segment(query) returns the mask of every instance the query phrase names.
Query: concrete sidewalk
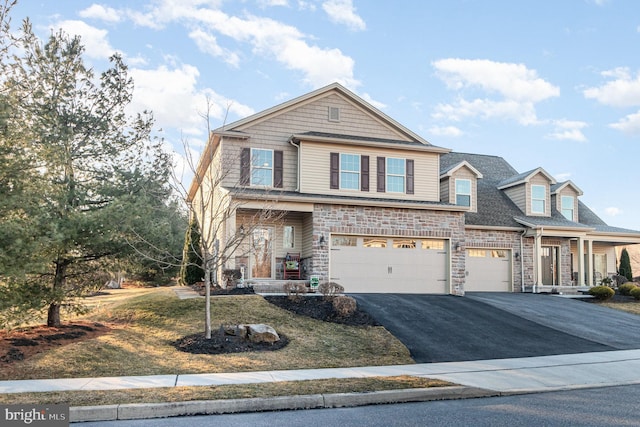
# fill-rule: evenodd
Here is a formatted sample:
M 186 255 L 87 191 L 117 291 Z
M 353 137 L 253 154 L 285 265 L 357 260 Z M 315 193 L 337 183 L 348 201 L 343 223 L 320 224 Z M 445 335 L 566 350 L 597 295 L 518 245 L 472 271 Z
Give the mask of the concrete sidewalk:
M 521 358 L 423 364 L 322 369 L 313 369 L 228 373 L 86 378 L 4 381 L 0 381 L 0 393 L 36 392 L 82 390 L 104 390 L 188 386 L 208 386 L 338 378 L 358 378 L 406 375 L 446 380 L 461 386 L 426 389 L 397 390 L 369 393 L 278 397 L 265 399 L 240 399 L 221 401 L 180 402 L 153 404 L 129 404 L 71 408 L 71 421 L 149 418 L 175 416 L 198 413 L 204 414 L 364 405 L 365 404 L 465 398 L 635 384 L 640 384 L 640 350 L 617 351 Z

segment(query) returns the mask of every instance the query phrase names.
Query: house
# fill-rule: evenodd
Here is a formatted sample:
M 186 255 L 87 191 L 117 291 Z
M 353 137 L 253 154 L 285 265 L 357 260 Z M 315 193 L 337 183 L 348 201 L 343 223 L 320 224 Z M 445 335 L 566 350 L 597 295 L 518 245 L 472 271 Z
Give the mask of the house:
M 212 231 L 220 245 L 228 244 L 249 229 L 237 255 L 228 259 L 224 268 L 242 268 L 245 278 L 255 281 L 282 280 L 288 254 L 300 255 L 301 279 L 317 276 L 344 285 L 346 292 L 463 294 L 470 291 L 539 292 L 591 286 L 616 272 L 615 246 L 640 243 L 640 232 L 608 226 L 579 200 L 582 190 L 571 181 L 558 182 L 541 167 L 520 174 L 501 157 L 478 154 L 457 153 L 432 144 L 338 84 L 332 84 L 213 131 L 198 167 L 198 176 L 219 174 L 212 186 L 194 179 L 188 198 L 193 204 L 207 192 L 219 192 L 220 205 L 234 206 Z M 278 216 L 258 215 L 267 207 Z

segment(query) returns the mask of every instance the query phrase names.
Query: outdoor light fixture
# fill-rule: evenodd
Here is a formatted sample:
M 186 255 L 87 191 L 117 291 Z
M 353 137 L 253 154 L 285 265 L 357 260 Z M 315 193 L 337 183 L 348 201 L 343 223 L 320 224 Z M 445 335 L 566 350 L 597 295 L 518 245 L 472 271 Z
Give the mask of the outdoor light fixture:
M 323 245 L 325 243 L 325 239 L 323 234 L 321 234 L 319 240 L 319 244 Z
M 515 254 L 515 259 L 518 260 L 519 260 L 520 256 L 520 255 L 517 251 Z
M 455 251 L 459 251 L 461 250 L 461 246 L 459 242 L 456 242 L 455 247 Z

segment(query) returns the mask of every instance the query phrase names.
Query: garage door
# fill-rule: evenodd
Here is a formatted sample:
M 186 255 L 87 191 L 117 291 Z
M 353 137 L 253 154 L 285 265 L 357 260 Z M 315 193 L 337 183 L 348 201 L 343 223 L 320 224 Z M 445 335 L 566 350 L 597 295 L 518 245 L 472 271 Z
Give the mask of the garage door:
M 449 293 L 448 276 L 448 241 L 441 239 L 396 238 L 337 235 L 332 235 L 330 255 L 330 280 L 343 285 L 346 293 Z
M 478 291 L 489 292 L 507 292 L 511 291 L 510 280 L 511 251 L 503 249 L 484 249 L 475 248 L 466 250 L 466 268 L 465 291 L 468 292 Z

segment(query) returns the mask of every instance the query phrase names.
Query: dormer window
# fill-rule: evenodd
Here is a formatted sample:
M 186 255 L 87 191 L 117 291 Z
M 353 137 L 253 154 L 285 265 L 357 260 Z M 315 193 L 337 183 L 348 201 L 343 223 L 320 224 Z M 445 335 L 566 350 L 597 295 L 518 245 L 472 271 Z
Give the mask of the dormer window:
M 467 179 L 455 179 L 456 205 L 471 207 L 471 180 Z
M 573 196 L 561 196 L 561 212 L 564 217 L 570 221 L 574 221 L 574 206 L 575 200 Z
M 531 212 L 535 214 L 546 214 L 546 186 L 542 185 L 531 185 Z

